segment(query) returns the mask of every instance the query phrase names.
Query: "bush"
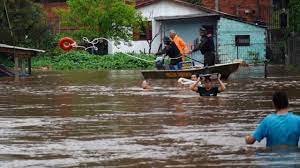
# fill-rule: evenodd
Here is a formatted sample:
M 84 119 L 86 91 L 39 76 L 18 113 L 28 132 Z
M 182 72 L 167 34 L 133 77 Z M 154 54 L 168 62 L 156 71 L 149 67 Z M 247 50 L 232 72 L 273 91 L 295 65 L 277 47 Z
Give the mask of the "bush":
M 33 59 L 32 65 L 34 68 L 38 68 L 51 66 L 55 70 L 76 70 L 80 69 L 95 70 L 103 70 L 112 69 L 116 70 L 123 69 L 149 69 L 154 67 L 154 63 L 148 62 L 143 61 L 135 58 L 130 57 L 124 54 L 120 53 L 113 55 L 97 56 L 99 55 L 92 55 L 84 51 L 71 51 L 73 52 L 61 53 L 57 52 L 57 53 L 53 52 L 42 55 Z M 134 56 L 154 62 L 155 57 L 150 55 L 134 55 Z M 50 55 L 48 54 L 59 54 L 57 55 Z

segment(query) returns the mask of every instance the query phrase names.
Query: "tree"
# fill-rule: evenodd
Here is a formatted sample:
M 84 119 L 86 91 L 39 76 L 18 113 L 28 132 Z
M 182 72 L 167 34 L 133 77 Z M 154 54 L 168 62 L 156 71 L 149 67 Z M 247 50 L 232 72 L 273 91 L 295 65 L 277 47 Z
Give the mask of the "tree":
M 68 0 L 67 3 L 70 9 L 57 11 L 61 18 L 64 26 L 70 26 L 78 28 L 73 34 L 74 38 L 80 39 L 84 36 L 90 38 L 102 37 L 109 38 L 116 40 L 128 40 L 132 38 L 132 29 L 134 26 L 138 26 L 138 22 L 142 17 L 140 13 L 135 9 L 134 5 L 127 4 L 122 0 L 95 0 L 91 1 L 83 0 Z
M 14 45 L 39 48 L 40 47 L 44 48 L 46 44 L 45 44 L 48 39 L 50 35 L 46 20 L 46 16 L 43 12 L 42 7 L 30 0 L 2 0 L 0 3 L 0 27 L 1 25 L 0 34 L 0 43 L 4 43 Z M 13 36 L 11 36 L 9 25 L 9 21 L 10 23 Z M 5 5 L 7 10 L 7 14 L 6 15 Z M 6 18 L 8 14 L 8 19 Z
M 289 31 L 300 32 L 300 1 L 298 0 L 290 0 L 288 5 L 289 9 L 289 20 L 290 28 L 291 30 Z

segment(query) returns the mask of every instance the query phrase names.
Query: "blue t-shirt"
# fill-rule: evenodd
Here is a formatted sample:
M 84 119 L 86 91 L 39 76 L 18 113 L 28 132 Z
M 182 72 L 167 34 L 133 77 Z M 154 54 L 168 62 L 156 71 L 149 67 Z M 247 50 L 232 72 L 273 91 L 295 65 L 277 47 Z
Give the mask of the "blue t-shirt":
M 299 138 L 300 134 L 300 117 L 296 115 L 295 116 L 292 112 L 288 112 L 290 113 L 283 115 L 271 114 L 264 118 L 263 120 L 254 132 L 253 136 L 259 143 L 263 138 L 267 138 L 267 142 L 266 146 L 269 147 L 279 146 L 282 145 L 293 146 L 297 147 L 298 145 Z

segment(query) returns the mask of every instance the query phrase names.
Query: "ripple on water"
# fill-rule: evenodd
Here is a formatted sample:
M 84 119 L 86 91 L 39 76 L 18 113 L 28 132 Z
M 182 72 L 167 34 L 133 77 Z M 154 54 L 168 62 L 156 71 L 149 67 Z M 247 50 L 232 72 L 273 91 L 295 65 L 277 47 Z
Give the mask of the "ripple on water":
M 261 119 L 273 111 L 271 96 L 274 89 L 280 88 L 289 92 L 290 98 L 290 103 L 295 112 L 300 110 L 299 95 L 300 77 L 272 77 L 265 80 L 262 75 L 257 77 L 258 71 L 255 71 L 256 77 L 252 78 L 247 75 L 238 79 L 233 78 L 226 81 L 227 90 L 217 97 L 209 98 L 202 98 L 188 89 L 176 86 L 177 81 L 151 81 L 153 90 L 144 90 L 139 87 L 141 79 L 138 72 L 130 73 L 126 72 L 118 73 L 118 71 L 110 72 L 103 72 L 75 73 L 43 75 L 20 84 L 0 82 L 0 167 L 125 167 L 203 167 L 208 166 L 231 167 L 278 165 L 287 166 L 300 164 L 299 152 L 291 152 L 283 154 L 271 152 L 264 149 L 265 141 L 251 146 L 245 145 L 244 136 L 252 133 Z

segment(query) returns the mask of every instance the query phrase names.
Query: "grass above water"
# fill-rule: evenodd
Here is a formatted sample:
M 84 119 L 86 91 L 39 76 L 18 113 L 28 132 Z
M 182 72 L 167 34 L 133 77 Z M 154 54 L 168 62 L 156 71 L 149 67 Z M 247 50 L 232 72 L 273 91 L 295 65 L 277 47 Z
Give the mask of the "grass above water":
M 96 55 L 92 55 L 84 51 L 73 51 L 71 52 L 61 53 L 56 55 L 50 53 L 36 57 L 32 59 L 32 68 L 37 69 L 46 68 L 54 70 L 103 70 L 136 69 L 149 69 L 154 68 L 154 63 L 142 61 L 128 56 L 124 54 L 120 53 L 113 55 L 108 55 L 102 56 Z M 139 54 L 134 56 L 151 61 L 155 61 L 155 57 L 151 55 Z

